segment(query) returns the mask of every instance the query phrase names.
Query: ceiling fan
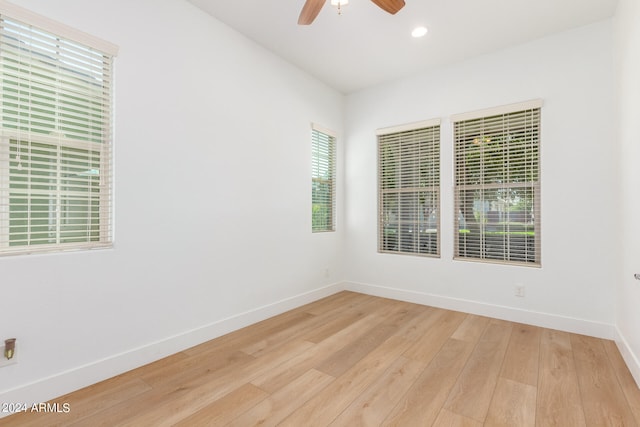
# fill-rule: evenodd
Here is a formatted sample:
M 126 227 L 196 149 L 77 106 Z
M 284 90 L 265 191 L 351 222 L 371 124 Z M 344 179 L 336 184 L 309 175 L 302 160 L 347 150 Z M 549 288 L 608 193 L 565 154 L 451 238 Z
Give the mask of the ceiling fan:
M 298 20 L 298 25 L 308 25 L 313 22 L 326 2 L 326 0 L 306 0 Z M 395 14 L 405 6 L 405 0 L 370 0 L 385 11 L 391 14 Z M 336 4 L 340 5 L 341 1 Z M 346 0 L 341 3 L 346 3 Z

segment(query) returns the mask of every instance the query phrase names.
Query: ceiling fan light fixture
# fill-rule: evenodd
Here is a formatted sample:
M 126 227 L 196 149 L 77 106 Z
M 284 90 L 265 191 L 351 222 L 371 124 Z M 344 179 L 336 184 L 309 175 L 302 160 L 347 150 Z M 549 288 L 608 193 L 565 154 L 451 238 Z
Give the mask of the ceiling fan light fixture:
M 419 38 L 424 36 L 427 34 L 428 30 L 427 28 L 423 26 L 419 26 L 419 27 L 414 28 L 411 33 L 412 37 L 417 38 Z
M 305 3 L 301 11 L 298 21 L 298 25 L 310 25 L 315 19 L 326 2 L 326 0 L 305 0 Z M 402 9 L 405 5 L 405 0 L 370 0 L 376 5 L 385 11 L 393 15 Z M 331 0 L 331 4 L 337 7 L 339 16 L 340 15 L 342 6 L 347 5 L 349 0 Z
M 337 7 L 338 14 L 341 15 L 342 15 L 342 7 L 348 4 L 348 0 L 331 0 L 331 5 Z

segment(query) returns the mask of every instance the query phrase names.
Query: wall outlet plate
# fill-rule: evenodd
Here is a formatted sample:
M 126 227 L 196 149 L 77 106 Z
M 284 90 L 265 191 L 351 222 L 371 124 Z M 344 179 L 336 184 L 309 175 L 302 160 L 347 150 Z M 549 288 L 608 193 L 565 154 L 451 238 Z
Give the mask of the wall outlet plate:
M 4 353 L 5 347 L 3 344 L 1 347 L 0 345 L 0 368 L 12 365 L 17 364 L 18 360 L 17 358 L 18 356 L 18 351 L 17 344 L 14 354 L 14 356 L 9 360 L 4 357 Z

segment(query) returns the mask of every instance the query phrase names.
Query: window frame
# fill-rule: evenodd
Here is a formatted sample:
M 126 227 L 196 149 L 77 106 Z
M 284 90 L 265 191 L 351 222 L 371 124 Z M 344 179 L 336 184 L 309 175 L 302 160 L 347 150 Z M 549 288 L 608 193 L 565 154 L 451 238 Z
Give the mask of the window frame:
M 441 148 L 442 132 L 440 119 L 433 119 L 379 129 L 376 131 L 377 143 L 377 160 L 378 212 L 377 216 L 378 242 L 377 247 L 378 253 L 440 258 L 441 254 Z M 411 162 L 420 162 L 420 153 L 413 157 L 402 159 L 403 144 L 419 143 L 418 152 L 432 153 L 426 159 L 435 171 L 431 171 L 431 179 L 423 182 L 419 176 L 421 172 L 420 165 L 410 173 L 411 179 L 399 170 L 393 178 L 400 184 L 385 188 L 385 181 L 389 168 L 385 165 L 382 152 L 383 144 L 397 145 L 398 151 L 397 163 L 401 165 L 404 160 Z M 386 237 L 393 227 L 386 227 L 389 223 L 388 215 L 385 211 L 385 197 L 397 195 L 397 211 L 395 219 L 396 227 L 395 231 L 396 237 L 390 241 Z M 419 207 L 422 196 L 426 201 L 427 195 L 431 195 L 432 206 L 434 203 L 436 208 L 431 209 L 427 218 L 422 210 L 415 211 L 416 199 Z M 431 230 L 427 225 L 435 213 L 435 239 L 430 238 Z M 412 245 L 407 245 L 402 238 L 404 228 L 407 228 L 407 235 L 411 234 Z M 404 199 L 414 208 L 403 209 L 402 196 L 410 196 Z M 418 180 L 411 185 L 405 185 L 404 180 Z M 404 226 L 403 221 L 408 216 L 413 217 L 406 222 L 409 228 Z M 414 235 L 414 227 L 418 230 L 417 241 Z M 420 138 L 429 138 L 431 134 L 431 139 L 420 140 Z M 428 248 L 424 251 L 423 244 Z M 395 249 L 389 249 L 395 244 Z M 421 238 L 424 233 L 425 239 Z
M 312 122 L 311 127 L 311 161 L 312 165 L 311 178 L 311 225 L 312 233 L 336 232 L 336 174 L 337 152 L 337 134 L 333 131 Z M 316 196 L 316 186 L 329 187 L 329 198 Z M 327 161 L 326 170 L 328 176 L 319 173 L 323 166 L 321 156 Z M 321 214 L 314 212 L 316 206 L 324 207 L 325 213 Z M 316 224 L 317 217 L 328 216 L 321 224 Z M 321 146 L 321 140 L 326 140 L 327 146 Z
M 26 88 L 24 92 L 11 92 L 9 83 L 2 85 L 3 114 L 0 118 L 0 256 L 68 251 L 111 247 L 113 243 L 113 147 L 113 61 L 119 49 L 116 45 L 17 6 L 0 0 L 0 29 L 2 36 L 3 50 L 7 52 L 0 70 L 13 87 Z M 51 228 L 46 232 L 32 230 L 38 220 L 32 208 L 35 199 L 49 200 L 49 207 L 39 211 L 48 218 Z M 39 114 L 27 99 L 42 95 L 44 86 L 50 82 L 57 83 L 44 100 L 42 114 L 55 119 L 31 119 Z M 11 232 L 12 222 L 24 221 L 27 232 Z M 32 66 L 44 73 L 25 76 Z M 43 129 L 38 123 L 43 120 L 54 120 Z M 6 103 L 15 98 L 15 107 L 5 108 Z M 50 236 L 35 243 L 37 234 Z M 41 46 L 51 42 L 51 54 Z M 10 198 L 22 198 L 26 202 L 13 202 Z M 23 216 L 12 217 L 11 209 Z M 86 226 L 86 231 L 78 231 L 79 227 Z M 12 57 L 12 50 L 21 54 Z M 88 120 L 84 129 L 83 116 Z M 49 189 L 34 190 L 37 186 Z M 24 46 L 20 52 L 15 46 Z M 22 239 L 15 234 L 28 236 Z M 17 208 L 17 203 L 27 207 Z
M 543 100 L 537 99 L 528 101 L 451 116 L 453 141 L 454 207 L 454 260 L 533 267 L 541 267 L 541 173 L 541 123 Z M 501 183 L 490 183 L 460 184 L 459 181 L 468 177 L 461 170 L 461 156 L 465 154 L 469 155 L 469 151 L 461 152 L 461 144 L 471 135 L 460 134 L 458 130 L 462 125 L 479 120 L 487 121 L 489 128 L 476 126 L 472 132 L 482 135 L 502 135 L 517 130 L 525 133 L 530 148 L 536 154 L 526 159 L 527 171 L 533 179 L 511 182 L 503 179 Z M 495 233 L 488 229 L 489 219 L 483 217 L 479 223 L 474 219 L 474 227 L 478 229 L 478 248 L 461 247 L 462 219 L 464 209 L 461 193 L 473 191 L 482 193 L 481 202 L 484 206 L 492 201 L 484 196 L 484 192 L 503 191 L 513 193 L 519 189 L 530 195 L 531 206 L 529 221 L 526 221 L 528 211 L 524 211 L 523 231 L 511 231 L 511 211 L 500 212 L 500 217 L 507 218 L 505 223 L 499 223 L 502 231 L 497 227 Z M 481 166 L 475 169 L 483 180 L 492 173 L 483 154 L 478 161 Z M 512 128 L 505 126 L 501 128 L 495 124 L 501 119 L 510 120 L 515 118 L 526 124 Z M 515 169 L 523 166 L 516 161 L 522 162 L 522 154 L 516 159 L 514 168 L 506 168 L 504 174 L 509 178 Z M 534 238 L 528 238 L 530 225 L 533 229 Z M 516 240 L 517 233 L 525 237 Z M 519 146 L 514 144 L 506 148 L 511 149 Z M 531 244 L 535 245 L 533 251 L 528 250 Z M 528 143 L 516 142 L 521 147 Z M 464 217 L 466 228 L 470 227 Z M 469 251 L 478 252 L 470 255 Z M 512 236 L 516 241 L 512 244 Z M 517 260 L 519 256 L 525 260 Z M 474 198 L 474 213 L 476 202 Z M 468 228 L 467 233 L 473 232 Z M 518 255 L 519 250 L 523 255 Z M 502 250 L 496 249 L 502 246 Z

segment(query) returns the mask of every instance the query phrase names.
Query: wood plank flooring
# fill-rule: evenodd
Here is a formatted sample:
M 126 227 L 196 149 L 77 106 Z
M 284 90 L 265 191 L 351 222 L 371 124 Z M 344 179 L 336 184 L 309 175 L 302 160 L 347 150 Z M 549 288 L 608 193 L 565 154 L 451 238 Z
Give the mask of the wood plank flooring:
M 0 426 L 269 426 L 400 426 L 404 427 L 451 426 L 640 426 L 640 393 L 613 342 L 468 314 L 348 292 L 341 292 L 57 399 L 50 403 L 69 404 L 69 413 L 20 413 L 0 420 Z

